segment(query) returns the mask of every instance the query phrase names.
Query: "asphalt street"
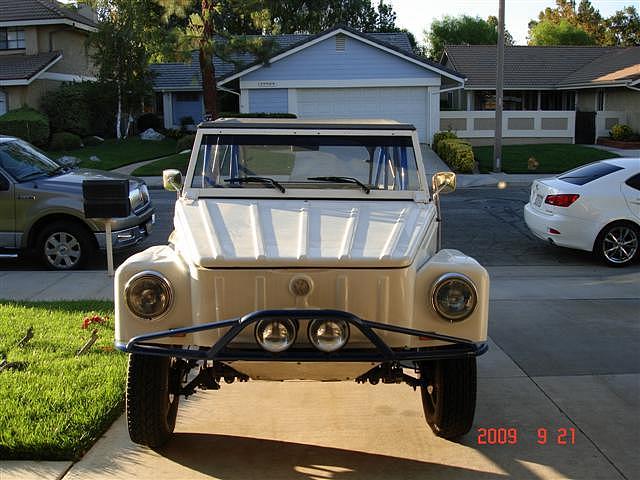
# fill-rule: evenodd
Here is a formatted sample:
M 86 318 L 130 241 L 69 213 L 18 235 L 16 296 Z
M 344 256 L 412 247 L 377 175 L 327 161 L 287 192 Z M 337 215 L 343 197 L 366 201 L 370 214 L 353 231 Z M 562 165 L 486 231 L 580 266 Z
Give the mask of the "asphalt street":
M 491 273 L 490 351 L 479 359 L 478 398 L 474 429 L 458 443 L 437 439 L 425 425 L 418 394 L 405 385 L 360 386 L 353 383 L 266 382 L 226 385 L 216 392 L 200 392 L 182 403 L 175 437 L 163 450 L 153 451 L 131 444 L 121 417 L 88 454 L 65 474 L 64 479 L 162 478 L 279 479 L 401 479 L 410 478 L 449 479 L 529 478 L 632 479 L 640 476 L 640 264 L 619 270 L 602 266 L 588 254 L 547 245 L 529 233 L 521 215 L 529 194 L 529 187 L 469 188 L 443 197 L 444 247 L 456 248 L 478 259 Z M 163 244 L 171 231 L 173 193 L 154 191 L 158 222 L 147 244 Z M 482 431 L 510 429 L 518 435 L 515 443 L 482 443 Z M 33 264 L 0 263 L 0 270 L 33 269 Z M 96 260 L 94 267 L 103 269 L 103 261 Z

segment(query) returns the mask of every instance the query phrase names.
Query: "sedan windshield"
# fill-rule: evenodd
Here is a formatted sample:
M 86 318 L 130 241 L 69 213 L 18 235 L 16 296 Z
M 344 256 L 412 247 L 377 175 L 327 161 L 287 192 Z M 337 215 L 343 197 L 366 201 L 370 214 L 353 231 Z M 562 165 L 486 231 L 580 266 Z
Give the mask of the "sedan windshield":
M 420 190 L 415 156 L 411 137 L 403 136 L 259 135 L 204 135 L 200 149 L 191 184 L 192 188 L 279 188 L 346 189 L 363 191 L 374 190 Z
M 12 176 L 16 181 L 20 182 L 54 173 L 60 169 L 61 166 L 27 143 L 20 140 L 11 140 L 0 143 L 0 167 Z

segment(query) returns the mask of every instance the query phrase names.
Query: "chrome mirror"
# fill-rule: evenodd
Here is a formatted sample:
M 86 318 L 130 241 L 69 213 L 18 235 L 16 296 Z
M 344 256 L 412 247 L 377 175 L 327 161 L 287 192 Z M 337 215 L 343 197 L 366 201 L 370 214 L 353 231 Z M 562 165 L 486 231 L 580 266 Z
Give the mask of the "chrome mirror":
M 439 172 L 434 174 L 432 178 L 432 184 L 433 194 L 436 195 L 450 193 L 454 191 L 456 187 L 456 174 L 452 172 Z
M 183 184 L 183 180 L 182 175 L 180 171 L 176 169 L 168 169 L 163 171 L 163 186 L 165 190 L 179 192 L 182 188 Z

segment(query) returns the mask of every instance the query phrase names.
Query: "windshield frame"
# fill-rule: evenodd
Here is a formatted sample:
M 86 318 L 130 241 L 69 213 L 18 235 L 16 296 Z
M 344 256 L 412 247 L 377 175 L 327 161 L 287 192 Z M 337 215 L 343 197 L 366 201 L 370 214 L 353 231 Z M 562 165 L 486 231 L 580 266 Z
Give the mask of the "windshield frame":
M 398 130 L 371 130 L 359 129 L 355 130 L 315 129 L 302 128 L 298 129 L 267 129 L 258 131 L 252 129 L 198 128 L 184 183 L 183 194 L 190 198 L 268 198 L 272 199 L 303 198 L 345 199 L 386 200 L 402 200 L 427 201 L 429 195 L 419 142 L 416 131 Z M 336 188 L 328 181 L 326 188 L 309 189 L 288 187 L 284 193 L 272 188 L 252 188 L 248 185 L 242 188 L 235 189 L 227 188 L 204 188 L 192 187 L 195 169 L 202 139 L 204 135 L 244 135 L 253 136 L 257 135 L 280 136 L 373 136 L 395 136 L 410 137 L 413 145 L 418 177 L 418 187 L 414 190 L 395 191 L 371 189 L 370 193 L 365 193 L 360 187 L 348 188 L 343 184 Z

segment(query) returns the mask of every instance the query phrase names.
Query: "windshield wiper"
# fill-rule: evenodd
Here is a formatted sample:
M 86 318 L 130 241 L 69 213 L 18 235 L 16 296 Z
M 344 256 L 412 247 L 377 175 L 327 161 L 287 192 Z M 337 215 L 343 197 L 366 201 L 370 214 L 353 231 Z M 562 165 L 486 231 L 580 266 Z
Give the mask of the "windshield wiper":
M 357 179 L 353 177 L 341 176 L 321 176 L 317 177 L 308 177 L 307 180 L 324 181 L 338 183 L 349 183 L 357 185 L 363 189 L 366 194 L 369 194 L 371 190 L 369 186 L 366 185 Z
M 59 165 L 59 166 L 52 170 L 47 173 L 50 176 L 57 175 L 55 174 L 61 173 L 65 173 L 69 170 L 71 170 L 71 167 L 66 165 Z
M 26 175 L 17 179 L 17 181 L 21 183 L 29 180 L 33 178 L 38 178 L 47 175 L 47 174 L 48 173 L 40 171 L 42 172 L 33 172 Z
M 236 183 L 260 183 L 271 186 L 274 188 L 278 189 L 281 193 L 285 193 L 285 188 L 278 182 L 268 177 L 252 176 L 248 176 L 246 177 L 234 177 L 224 180 L 225 182 Z

